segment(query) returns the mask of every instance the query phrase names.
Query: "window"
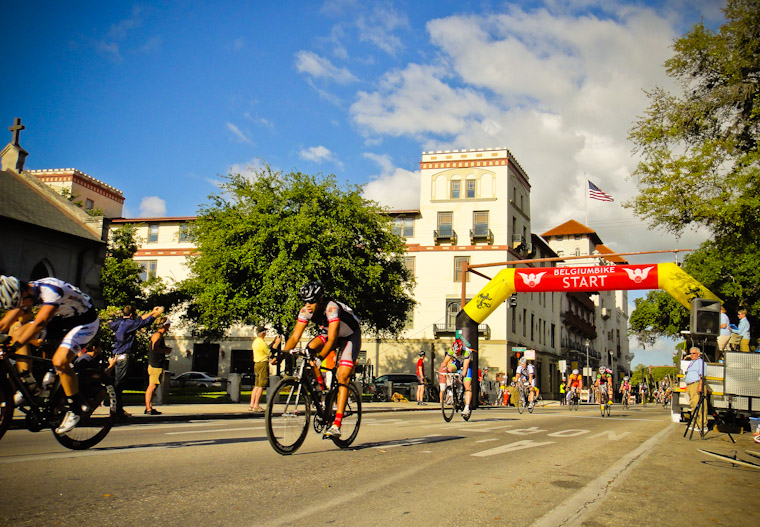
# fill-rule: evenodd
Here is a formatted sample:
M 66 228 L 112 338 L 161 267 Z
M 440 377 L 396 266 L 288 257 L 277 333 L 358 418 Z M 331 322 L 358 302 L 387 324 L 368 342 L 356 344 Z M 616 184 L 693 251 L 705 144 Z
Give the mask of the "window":
M 142 261 L 139 261 L 139 263 L 142 268 L 142 270 L 140 274 L 140 278 L 143 282 L 149 279 L 156 277 L 157 271 L 157 260 L 146 260 Z
M 576 247 L 575 250 L 575 256 L 579 256 L 581 255 L 581 251 L 579 247 Z
M 473 214 L 473 229 L 475 237 L 482 237 L 488 235 L 489 225 L 489 215 L 488 211 L 475 211 Z
M 157 224 L 149 224 L 148 229 L 148 242 L 150 243 L 154 243 L 158 241 L 158 233 L 159 225 Z
M 462 282 L 462 262 L 467 262 L 469 265 L 470 257 L 466 256 L 454 256 L 454 282 Z M 465 281 L 469 281 L 469 272 L 465 278 Z
M 469 198 L 475 198 L 476 196 L 476 181 L 474 180 L 467 180 L 466 183 L 466 197 Z
M 452 180 L 451 183 L 451 199 L 459 199 L 461 196 L 461 181 L 459 180 Z
M 527 327 L 526 329 L 527 321 L 527 309 L 523 309 L 522 316 L 522 332 L 524 337 L 528 336 L 527 335 Z
M 190 238 L 190 224 L 184 223 L 179 225 L 179 242 L 187 242 L 191 241 Z
M 399 216 L 394 219 L 393 232 L 398 235 L 405 237 L 414 237 L 414 218 L 410 217 L 405 217 Z
M 85 201 L 85 207 L 84 205 L 85 210 L 92 210 L 94 207 L 94 201 L 88 198 Z
M 461 309 L 461 304 L 460 299 L 446 299 L 446 312 L 445 327 L 450 330 L 454 330 L 456 326 L 456 317 L 458 313 Z M 465 302 L 469 302 L 471 299 L 466 297 Z
M 533 341 L 535 337 L 534 336 L 535 319 L 535 315 L 531 313 L 530 320 L 530 340 Z
M 448 237 L 453 235 L 453 212 L 438 212 L 437 222 L 439 235 L 442 236 Z
M 415 275 L 415 257 L 413 256 L 405 256 L 404 258 L 404 262 L 406 267 L 409 271 L 412 277 L 416 276 Z

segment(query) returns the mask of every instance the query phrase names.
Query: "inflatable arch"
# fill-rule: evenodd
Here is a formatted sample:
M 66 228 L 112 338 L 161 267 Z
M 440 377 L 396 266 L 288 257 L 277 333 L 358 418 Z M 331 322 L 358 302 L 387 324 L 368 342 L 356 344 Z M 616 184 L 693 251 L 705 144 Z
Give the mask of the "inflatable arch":
M 719 298 L 674 263 L 663 263 L 644 265 L 621 265 L 577 267 L 511 268 L 501 270 L 456 316 L 456 328 L 473 350 L 473 367 L 477 369 L 478 332 L 477 328 L 499 305 L 515 292 L 592 292 L 614 290 L 663 289 L 689 310 L 692 298 L 698 297 L 715 300 Z M 473 393 L 473 402 L 478 400 L 477 393 Z M 473 392 L 476 392 L 478 383 L 473 383 Z

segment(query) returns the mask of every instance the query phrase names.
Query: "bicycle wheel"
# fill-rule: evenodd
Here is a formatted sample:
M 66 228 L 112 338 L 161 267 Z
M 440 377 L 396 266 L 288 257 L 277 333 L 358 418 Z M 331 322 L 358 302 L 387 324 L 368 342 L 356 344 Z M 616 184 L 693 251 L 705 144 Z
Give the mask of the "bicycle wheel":
M 10 386 L 7 382 L 2 382 L 0 385 L 0 437 L 1 439 L 10 426 L 12 420 L 14 409 L 13 393 Z
M 455 404 L 453 387 L 448 385 L 445 389 L 442 402 L 441 403 L 443 417 L 446 422 L 450 422 L 455 412 Z
M 267 407 L 265 416 L 267 437 L 274 450 L 281 455 L 288 455 L 293 453 L 302 445 L 308 431 L 311 413 L 311 402 L 305 389 L 301 389 L 301 383 L 293 378 L 287 378 L 278 383 L 274 390 L 274 397 Z M 278 404 L 277 397 L 284 397 L 284 403 Z M 279 411 L 274 410 L 275 406 L 279 407 Z
M 79 422 L 75 428 L 63 434 L 59 434 L 55 430 L 62 420 L 69 408 L 64 392 L 60 388 L 53 396 L 52 409 L 54 417 L 52 431 L 54 436 L 59 443 L 65 447 L 74 450 L 82 450 L 87 449 L 95 445 L 105 438 L 113 425 L 115 414 L 116 395 L 113 386 L 100 385 L 100 389 L 90 397 L 84 394 L 91 409 L 90 413 L 83 413 Z
M 609 417 L 611 413 L 611 405 L 612 407 L 611 401 L 607 401 L 606 405 L 606 416 Z
M 527 408 L 529 412 L 529 413 L 533 413 L 536 403 L 536 401 L 535 396 L 532 404 L 528 398 L 527 404 Z
M 361 420 L 361 396 L 353 383 L 349 383 L 348 389 L 349 391 L 341 425 L 341 437 L 331 437 L 332 441 L 340 448 L 348 448 L 357 436 L 359 431 Z M 338 390 L 335 390 L 329 398 L 327 408 L 330 416 L 329 421 L 334 420 L 334 413 L 337 406 L 337 402 Z
M 517 400 L 517 409 L 519 414 L 523 413 L 525 409 L 525 399 L 523 394 L 519 392 Z

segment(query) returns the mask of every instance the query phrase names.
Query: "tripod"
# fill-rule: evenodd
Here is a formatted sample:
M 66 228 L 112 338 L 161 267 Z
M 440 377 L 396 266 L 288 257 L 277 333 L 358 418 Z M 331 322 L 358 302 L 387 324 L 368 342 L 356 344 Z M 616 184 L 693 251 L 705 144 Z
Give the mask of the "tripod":
M 693 436 L 696 423 L 700 422 L 699 431 L 700 436 L 703 440 L 706 434 L 705 429 L 707 422 L 707 410 L 708 406 L 707 389 L 707 381 L 705 377 L 705 361 L 701 358 L 701 366 L 700 377 L 701 387 L 697 404 L 692 412 L 690 420 L 684 433 L 684 438 L 688 433 L 690 441 Z M 716 427 L 724 423 L 723 419 L 716 412 L 713 416 Z M 730 432 L 726 431 L 733 444 L 735 441 Z M 701 418 L 702 414 L 704 414 L 704 419 Z

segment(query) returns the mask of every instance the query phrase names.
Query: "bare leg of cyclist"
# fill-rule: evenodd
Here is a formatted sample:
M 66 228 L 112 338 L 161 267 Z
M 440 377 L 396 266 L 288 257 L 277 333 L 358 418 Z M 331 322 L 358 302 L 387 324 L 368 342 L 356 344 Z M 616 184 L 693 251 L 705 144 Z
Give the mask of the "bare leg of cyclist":
M 348 398 L 348 385 L 354 368 L 349 366 L 339 365 L 337 372 L 338 388 L 337 407 L 333 424 L 325 435 L 340 436 L 340 430 L 344 413 Z
M 82 407 L 84 403 L 79 392 L 78 378 L 73 368 L 72 363 L 75 357 L 75 353 L 69 349 L 64 347 L 59 347 L 56 351 L 52 360 L 55 368 L 59 375 L 62 387 L 67 398 L 69 406 L 69 410 L 65 416 L 62 423 L 55 431 L 60 434 L 68 432 L 77 425 L 81 417 Z

